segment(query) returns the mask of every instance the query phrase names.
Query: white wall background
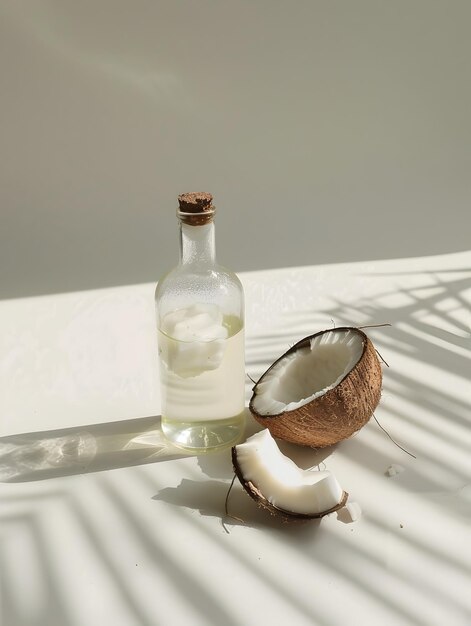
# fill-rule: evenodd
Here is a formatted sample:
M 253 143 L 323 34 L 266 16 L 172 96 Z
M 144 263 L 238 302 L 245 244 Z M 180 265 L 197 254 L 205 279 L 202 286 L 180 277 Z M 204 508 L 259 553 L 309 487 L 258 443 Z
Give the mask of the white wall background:
M 177 259 L 176 196 L 183 191 L 211 190 L 218 208 L 218 255 L 221 262 L 238 270 L 441 253 L 469 249 L 471 228 L 471 2 L 454 0 L 253 0 L 0 0 L 0 294 L 3 298 L 156 280 Z

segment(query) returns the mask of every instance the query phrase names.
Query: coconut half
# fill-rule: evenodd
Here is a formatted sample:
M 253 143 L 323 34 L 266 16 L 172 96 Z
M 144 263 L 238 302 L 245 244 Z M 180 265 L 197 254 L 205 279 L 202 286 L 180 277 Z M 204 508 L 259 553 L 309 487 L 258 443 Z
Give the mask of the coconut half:
M 343 507 L 349 495 L 343 491 L 336 479 L 329 471 L 305 470 L 301 469 L 289 458 L 282 454 L 267 428 L 245 440 L 247 441 L 232 448 L 232 459 L 235 472 L 246 492 L 259 504 L 273 513 L 288 519 L 312 519 L 322 517 Z
M 365 425 L 372 415 L 380 400 L 382 380 L 381 365 L 372 342 L 362 330 L 350 327 L 342 327 L 319 332 L 298 342 L 283 355 L 264 373 L 255 386 L 249 406 L 251 413 L 258 422 L 269 429 L 274 436 L 287 441 L 313 447 L 321 447 L 331 445 L 349 437 Z

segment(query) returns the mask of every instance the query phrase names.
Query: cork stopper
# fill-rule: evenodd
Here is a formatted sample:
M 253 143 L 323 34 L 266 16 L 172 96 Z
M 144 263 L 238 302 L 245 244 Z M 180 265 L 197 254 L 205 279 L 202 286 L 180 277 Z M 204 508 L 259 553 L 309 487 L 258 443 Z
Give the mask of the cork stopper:
M 212 203 L 213 198 L 211 194 L 206 192 L 189 192 L 178 196 L 179 207 L 177 211 L 178 218 L 184 223 L 194 226 L 198 226 L 206 224 L 212 221 L 215 213 L 215 208 Z

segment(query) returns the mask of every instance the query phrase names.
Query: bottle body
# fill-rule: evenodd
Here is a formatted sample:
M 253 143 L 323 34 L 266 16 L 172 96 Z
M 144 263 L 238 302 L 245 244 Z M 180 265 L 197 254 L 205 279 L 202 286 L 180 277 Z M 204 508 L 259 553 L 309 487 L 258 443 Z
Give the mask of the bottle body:
M 181 224 L 181 256 L 179 265 L 159 281 L 156 292 L 156 303 L 161 400 L 162 429 L 167 438 L 177 446 L 199 452 L 209 451 L 230 446 L 240 440 L 245 426 L 244 303 L 242 285 L 235 274 L 217 265 L 214 253 L 214 223 L 202 225 Z

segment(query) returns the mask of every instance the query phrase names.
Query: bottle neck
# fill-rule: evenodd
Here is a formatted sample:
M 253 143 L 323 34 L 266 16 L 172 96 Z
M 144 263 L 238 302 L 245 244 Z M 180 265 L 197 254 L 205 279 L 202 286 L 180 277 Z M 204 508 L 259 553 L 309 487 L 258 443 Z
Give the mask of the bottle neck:
M 180 222 L 180 262 L 182 265 L 193 264 L 201 264 L 208 265 L 215 264 L 216 260 L 215 247 L 215 227 L 212 221 L 206 224 L 195 226 Z

